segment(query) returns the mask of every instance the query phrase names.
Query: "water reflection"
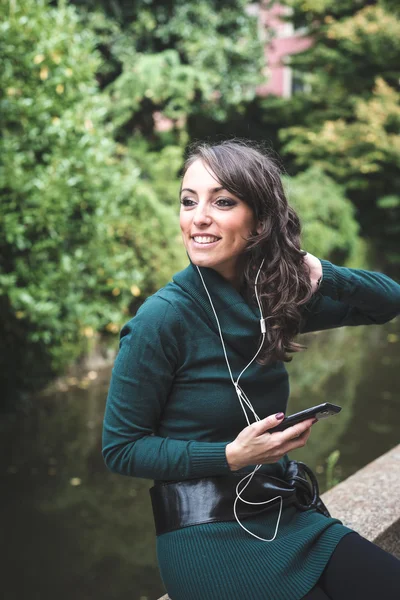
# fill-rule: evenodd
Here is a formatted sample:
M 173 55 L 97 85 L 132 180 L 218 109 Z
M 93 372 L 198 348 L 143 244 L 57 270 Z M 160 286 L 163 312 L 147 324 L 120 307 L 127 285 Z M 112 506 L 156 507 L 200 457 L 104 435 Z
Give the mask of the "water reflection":
M 154 529 L 148 492 L 151 482 L 114 475 L 106 470 L 101 455 L 101 427 L 110 374 L 108 369 L 93 382 L 83 384 L 82 389 L 75 384 L 68 390 L 37 399 L 21 413 L 3 417 L 1 470 L 3 482 L 1 502 L 7 554 L 3 559 L 4 570 L 3 585 L 8 600 L 69 599 L 72 595 L 78 600 L 127 600 L 156 599 L 164 593 L 156 564 Z M 291 379 L 290 413 L 329 400 L 344 406 L 341 414 L 316 425 L 306 447 L 291 454 L 292 458 L 303 460 L 320 472 L 319 478 L 322 490 L 326 487 L 323 468 L 328 455 L 338 447 L 341 453 L 338 473 L 343 479 L 399 442 L 400 413 L 398 407 L 400 323 L 398 319 L 383 326 L 339 329 L 301 336 L 310 349 L 297 357 L 287 366 Z

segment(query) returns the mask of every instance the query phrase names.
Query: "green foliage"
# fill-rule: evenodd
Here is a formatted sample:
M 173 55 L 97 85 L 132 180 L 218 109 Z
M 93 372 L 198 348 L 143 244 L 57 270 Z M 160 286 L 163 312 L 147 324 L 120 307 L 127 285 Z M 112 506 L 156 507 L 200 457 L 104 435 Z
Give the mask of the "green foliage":
M 311 87 L 310 91 L 300 93 L 288 105 L 296 106 L 298 122 L 280 129 L 279 136 L 283 144 L 282 153 L 292 158 L 298 168 L 304 169 L 315 163 L 345 187 L 346 194 L 356 206 L 364 233 L 373 240 L 389 263 L 400 264 L 400 255 L 398 251 L 398 236 L 400 229 L 400 212 L 398 203 L 380 201 L 388 196 L 397 196 L 399 183 L 398 168 L 400 156 L 399 132 L 400 118 L 400 95 L 398 90 L 400 41 L 400 19 L 387 2 L 379 1 L 374 3 L 325 0 L 289 0 L 285 3 L 293 8 L 292 20 L 299 26 L 307 26 L 309 35 L 314 36 L 314 44 L 305 51 L 291 56 L 289 62 L 291 67 L 302 73 Z
M 248 0 L 236 0 L 228 2 L 217 2 L 213 0 L 201 0 L 196 3 L 178 0 L 168 3 L 152 0 L 144 3 L 104 2 L 99 0 L 86 4 L 88 25 L 95 30 L 101 42 L 101 49 L 107 59 L 101 72 L 104 87 L 108 86 L 113 99 L 110 115 L 118 129 L 119 139 L 126 140 L 135 129 L 151 137 L 154 132 L 153 112 L 160 111 L 173 120 L 185 119 L 192 115 L 208 115 L 220 121 L 226 118 L 229 109 L 254 98 L 256 85 L 262 82 L 263 48 L 258 32 L 257 18 L 247 13 Z
M 142 178 L 150 182 L 152 189 L 156 196 L 163 204 L 168 205 L 173 209 L 175 214 L 178 215 L 180 207 L 179 200 L 179 189 L 180 185 L 179 174 L 182 167 L 183 159 L 183 151 L 181 146 L 170 144 L 164 146 L 157 150 L 152 149 L 150 143 L 141 136 L 135 133 L 129 141 L 126 151 L 132 158 L 140 168 Z
M 341 480 L 335 476 L 334 473 L 336 465 L 340 457 L 340 450 L 333 450 L 326 460 L 326 489 L 328 490 L 332 488 L 337 485 Z
M 294 177 L 283 176 L 283 185 L 290 204 L 295 208 L 301 220 L 302 226 L 302 244 L 309 252 L 324 256 L 341 256 L 341 261 L 351 261 L 358 255 L 361 250 L 359 238 L 359 225 L 356 220 L 354 206 L 345 196 L 344 189 L 331 178 L 318 166 L 315 165 Z
M 8 6 L 2 5 L 0 88 L 4 91 L 0 101 L 2 117 L 0 148 L 2 163 L 0 171 L 0 304 L 3 340 L 8 344 L 7 351 L 2 353 L 2 374 L 18 369 L 17 379 L 34 377 L 34 373 L 23 373 L 35 353 L 43 358 L 37 370 L 59 370 L 85 350 L 95 332 L 103 330 L 116 334 L 128 314 L 128 306 L 151 294 L 168 280 L 173 271 L 183 267 L 185 255 L 177 243 L 179 231 L 175 212 L 161 202 L 151 184 L 142 178 L 139 165 L 113 138 L 113 125 L 106 120 L 110 105 L 108 96 L 99 92 L 96 76 L 102 60 L 96 49 L 96 35 L 81 24 L 76 9 L 70 6 L 51 9 L 45 1 L 21 0 Z
M 357 177 L 358 168 L 364 175 L 367 163 L 390 175 L 385 189 L 374 181 L 374 199 L 380 213 L 397 215 L 398 205 L 392 184 L 388 160 L 395 169 L 397 145 L 393 134 L 399 117 L 393 89 L 384 83 L 374 98 L 344 98 L 342 79 L 326 93 L 329 73 L 314 82 L 315 98 L 305 94 L 290 99 L 255 99 L 256 85 L 261 82 L 264 59 L 255 17 L 248 12 L 249 2 L 202 0 L 196 3 L 175 0 L 168 3 L 155 0 L 111 3 L 99 0 L 75 2 L 19 0 L 0 4 L 0 110 L 2 115 L 0 149 L 0 309 L 2 342 L 8 347 L 2 353 L 2 373 L 12 373 L 11 388 L 18 381 L 61 370 L 90 347 L 98 331 L 114 334 L 143 299 L 167 282 L 173 272 L 185 266 L 187 260 L 178 232 L 178 175 L 182 165 L 183 146 L 194 137 L 207 137 L 205 124 L 225 126 L 224 135 L 269 138 L 278 144 L 286 142 L 289 162 L 293 159 L 304 172 L 287 181 L 289 196 L 303 221 L 304 245 L 312 252 L 351 261 L 360 251 L 357 222 L 348 200 L 348 191 L 360 189 L 365 177 Z M 341 113 L 347 127 L 355 106 L 369 128 L 368 139 L 361 138 L 356 120 L 346 131 L 348 163 L 340 156 L 340 147 L 326 135 L 320 135 L 328 114 L 332 121 Z M 333 51 L 350 40 L 342 37 L 320 8 L 326 31 L 336 31 L 335 45 L 324 44 L 327 50 Z M 156 118 L 170 117 L 172 129 L 163 131 L 155 127 Z M 357 163 L 369 147 L 363 172 Z M 311 144 L 301 128 L 316 136 Z M 396 42 L 392 41 L 389 56 L 396 52 Z M 346 18 L 355 12 L 347 3 Z M 236 124 L 232 131 L 230 119 L 236 114 Z M 385 27 L 394 37 L 395 25 Z M 279 141 L 278 130 L 287 127 Z M 315 122 L 306 123 L 311 112 Z M 40 365 L 30 368 L 36 357 Z M 385 33 L 379 29 L 383 44 Z

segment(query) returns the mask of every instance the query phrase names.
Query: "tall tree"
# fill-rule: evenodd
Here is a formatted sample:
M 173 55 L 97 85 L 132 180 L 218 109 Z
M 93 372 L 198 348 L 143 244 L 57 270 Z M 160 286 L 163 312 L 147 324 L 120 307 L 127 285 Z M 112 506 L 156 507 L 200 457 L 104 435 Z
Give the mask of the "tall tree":
M 355 204 L 364 235 L 373 240 L 382 259 L 395 267 L 400 265 L 398 242 L 400 231 L 400 136 L 400 96 L 398 88 L 400 73 L 400 22 L 398 5 L 381 0 L 374 2 L 343 0 L 339 2 L 332 0 L 284 0 L 293 10 L 292 19 L 297 26 L 307 26 L 309 35 L 313 36 L 315 44 L 305 51 L 290 57 L 289 62 L 311 85 L 311 90 L 297 95 L 289 104 L 302 105 L 304 110 L 298 112 L 298 123 L 280 130 L 279 138 L 283 144 L 282 152 L 291 156 L 300 170 L 314 164 L 319 165 L 338 182 L 344 185 L 347 194 Z
M 16 388 L 35 386 L 54 372 L 59 371 L 91 346 L 97 331 L 116 334 L 128 316 L 128 307 L 155 291 L 169 279 L 172 272 L 186 265 L 186 256 L 176 243 L 179 233 L 176 212 L 161 202 L 149 182 L 141 178 L 140 166 L 114 141 L 112 125 L 106 119 L 110 102 L 109 95 L 100 92 L 96 77 L 103 60 L 96 50 L 97 39 L 93 31 L 83 26 L 74 6 L 51 8 L 46 0 L 20 0 L 0 5 L 0 54 L 3 67 L 0 71 L 1 153 L 0 181 L 0 387 L 14 395 Z
M 108 87 L 114 101 L 110 115 L 118 129 L 117 133 L 119 141 L 126 141 L 135 132 L 140 132 L 157 145 L 158 138 L 154 133 L 154 113 L 160 111 L 167 117 L 179 123 L 191 116 L 209 115 L 219 121 L 225 119 L 230 108 L 251 100 L 255 95 L 255 87 L 262 81 L 263 47 L 259 34 L 257 18 L 247 9 L 251 3 L 247 0 L 199 0 L 195 3 L 184 0 L 153 0 L 125 2 L 121 0 L 74 0 L 102 40 L 99 48 L 105 59 L 104 66 L 99 75 L 102 87 Z

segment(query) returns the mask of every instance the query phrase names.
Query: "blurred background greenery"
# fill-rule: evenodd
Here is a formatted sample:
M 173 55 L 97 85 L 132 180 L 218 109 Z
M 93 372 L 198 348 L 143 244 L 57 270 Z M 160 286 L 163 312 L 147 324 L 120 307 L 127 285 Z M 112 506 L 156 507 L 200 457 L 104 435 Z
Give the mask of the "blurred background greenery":
M 306 26 L 316 42 L 308 50 L 290 56 L 292 64 L 312 86 L 287 98 L 256 95 L 256 88 L 264 79 L 264 40 L 258 33 L 258 25 L 245 0 L 224 1 L 90 1 L 1 0 L 0 79 L 1 89 L 0 252 L 1 375 L 3 389 L 34 389 L 89 350 L 97 333 L 114 339 L 129 313 L 187 263 L 178 228 L 178 176 L 186 143 L 194 139 L 219 139 L 233 135 L 262 140 L 283 159 L 288 197 L 298 211 L 304 224 L 304 247 L 313 253 L 350 266 L 373 262 L 389 272 L 399 265 L 399 132 L 400 116 L 399 91 L 400 22 L 394 2 L 290 1 L 296 27 Z M 159 115 L 171 121 L 168 131 L 156 126 Z
M 218 140 L 236 136 L 262 141 L 282 163 L 284 187 L 303 224 L 303 249 L 338 264 L 382 271 L 398 279 L 400 268 L 400 101 L 400 8 L 395 0 L 288 0 L 280 2 L 291 9 L 290 22 L 314 38 L 311 47 L 286 59 L 305 85 L 290 97 L 257 94 L 257 88 L 266 80 L 266 43 L 274 39 L 274 30 L 260 29 L 255 3 L 244 0 L 75 0 L 0 0 L 0 388 L 2 392 L 3 468 L 8 485 L 3 508 L 18 507 L 18 527 L 9 530 L 16 555 L 32 536 L 21 559 L 27 574 L 24 583 L 18 580 L 18 570 L 11 568 L 7 599 L 43 598 L 74 594 L 81 598 L 121 598 L 128 593 L 138 600 L 163 592 L 155 564 L 152 526 L 146 483 L 125 481 L 106 472 L 100 456 L 101 420 L 110 372 L 70 375 L 100 348 L 117 350 L 119 330 L 143 302 L 188 263 L 179 233 L 179 175 L 186 145 L 196 139 Z M 301 457 L 330 479 L 346 476 L 396 443 L 392 428 L 400 421 L 393 404 L 398 368 L 395 357 L 399 331 L 396 321 L 376 331 L 322 332 L 313 337 L 312 348 L 287 367 L 292 375 L 292 411 L 320 402 L 321 393 L 334 402 L 339 396 L 349 409 L 335 428 L 323 423 Z M 353 410 L 365 400 L 369 410 L 358 421 Z M 377 396 L 384 415 L 377 422 L 373 417 Z M 388 369 L 383 387 L 373 366 Z M 353 441 L 354 423 L 361 427 L 363 440 Z M 61 543 L 66 550 L 55 556 L 48 548 Z M 48 561 L 47 578 L 37 575 Z M 336 376 L 327 375 L 336 363 Z M 126 498 L 137 502 L 128 508 Z

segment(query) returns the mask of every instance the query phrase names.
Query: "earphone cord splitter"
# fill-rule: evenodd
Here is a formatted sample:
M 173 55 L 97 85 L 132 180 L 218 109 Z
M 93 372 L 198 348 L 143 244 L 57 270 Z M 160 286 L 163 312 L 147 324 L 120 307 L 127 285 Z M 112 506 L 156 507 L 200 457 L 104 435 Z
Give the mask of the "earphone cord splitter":
M 282 512 L 283 504 L 283 497 L 279 495 L 269 500 L 258 502 L 253 502 L 245 500 L 241 495 L 250 483 L 256 471 L 260 469 L 263 465 L 261 464 L 256 466 L 252 473 L 248 474 L 240 480 L 236 487 L 236 497 L 233 508 L 235 517 L 239 525 L 247 532 L 251 535 L 262 541 L 270 542 L 274 540 L 277 534 Z M 280 507 L 274 535 L 271 539 L 262 538 L 249 530 L 241 523 L 237 515 L 236 506 L 239 499 L 246 504 L 257 505 L 266 504 L 275 500 L 280 499 Z M 263 318 L 262 308 L 257 291 L 257 282 L 265 259 L 264 258 L 256 275 L 254 289 L 261 317 L 260 322 L 262 337 L 261 343 L 256 353 L 252 359 L 241 372 L 235 381 L 233 377 L 224 342 L 220 325 L 216 311 L 200 270 L 196 264 L 196 266 L 208 297 L 215 316 L 224 354 L 230 377 L 246 419 L 248 425 L 251 425 L 244 405 L 244 403 L 253 414 L 256 421 L 260 420 L 249 399 L 245 393 L 239 385 L 239 379 L 246 370 L 254 361 L 260 352 L 264 342 L 266 330 L 265 323 L 267 319 L 272 317 Z M 239 485 L 248 478 L 250 479 L 239 492 Z

